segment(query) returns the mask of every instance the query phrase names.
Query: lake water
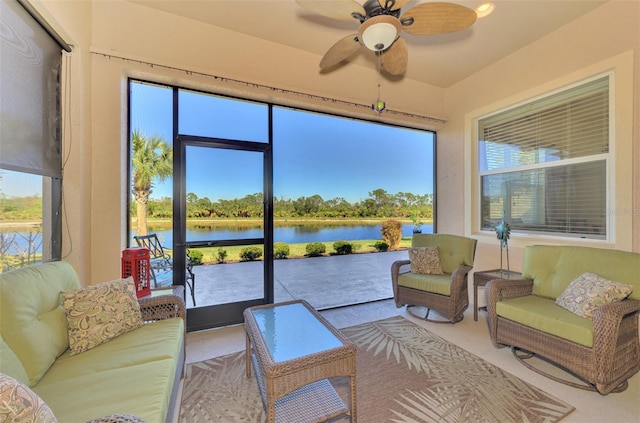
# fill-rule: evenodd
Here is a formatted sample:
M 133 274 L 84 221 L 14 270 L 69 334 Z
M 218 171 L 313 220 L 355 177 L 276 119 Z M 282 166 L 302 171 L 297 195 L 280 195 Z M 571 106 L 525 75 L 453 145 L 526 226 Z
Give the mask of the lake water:
M 351 225 L 337 226 L 303 225 L 274 227 L 274 242 L 284 242 L 288 244 L 345 240 L 381 239 L 381 224 L 375 225 Z M 211 228 L 187 229 L 187 241 L 191 242 L 198 241 L 223 240 L 253 238 L 263 238 L 263 231 L 259 228 L 247 228 L 231 229 Z M 164 245 L 172 245 L 172 230 L 158 230 L 156 232 Z M 413 224 L 407 224 L 402 226 L 403 237 L 410 237 L 413 232 Z M 433 224 L 423 224 L 422 233 L 433 233 Z M 153 233 L 153 227 L 148 231 Z
M 347 240 L 381 239 L 381 224 L 375 225 L 352 225 L 336 226 L 306 225 L 284 226 L 274 228 L 274 241 L 290 244 L 315 242 L 313 241 L 325 242 Z M 263 238 L 263 231 L 259 228 L 224 229 L 208 227 L 199 227 L 194 229 L 187 229 L 187 240 L 191 242 L 196 241 L 222 240 L 252 238 Z M 8 254 L 15 254 L 26 249 L 27 244 L 26 240 L 28 233 L 18 233 L 14 248 L 9 249 Z M 173 241 L 172 230 L 156 230 L 149 228 L 150 233 L 157 233 L 163 245 L 170 247 Z M 405 223 L 402 227 L 403 238 L 411 236 L 413 231 L 413 225 Z M 433 233 L 433 224 L 423 224 L 422 233 Z M 42 252 L 38 245 L 37 252 Z

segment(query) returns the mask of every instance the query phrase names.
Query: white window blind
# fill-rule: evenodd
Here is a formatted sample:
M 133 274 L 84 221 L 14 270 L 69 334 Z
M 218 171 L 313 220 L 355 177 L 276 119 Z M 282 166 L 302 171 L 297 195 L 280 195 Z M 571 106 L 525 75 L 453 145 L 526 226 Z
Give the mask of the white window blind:
M 480 120 L 478 154 L 481 188 L 481 229 L 492 230 L 501 218 L 503 210 L 512 230 L 530 233 L 550 233 L 599 239 L 606 238 L 606 212 L 607 196 L 606 189 L 607 161 L 609 149 L 609 77 L 604 77 L 582 85 Z

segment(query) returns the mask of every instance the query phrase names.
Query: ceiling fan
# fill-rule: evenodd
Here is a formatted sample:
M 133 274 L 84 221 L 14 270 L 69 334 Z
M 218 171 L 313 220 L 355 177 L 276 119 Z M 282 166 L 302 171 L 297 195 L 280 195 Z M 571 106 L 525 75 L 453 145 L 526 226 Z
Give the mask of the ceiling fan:
M 320 63 L 320 69 L 327 71 L 349 58 L 364 47 L 380 55 L 381 70 L 393 75 L 400 75 L 406 71 L 408 60 L 408 52 L 406 42 L 400 35 L 403 30 L 412 35 L 438 35 L 462 30 L 472 25 L 477 17 L 476 11 L 461 5 L 442 2 L 432 2 L 417 5 L 403 13 L 400 9 L 412 0 L 368 0 L 362 5 L 354 0 L 295 0 L 299 5 L 318 14 L 334 19 L 346 21 L 356 19 L 361 23 L 358 32 L 343 38 L 328 49 Z

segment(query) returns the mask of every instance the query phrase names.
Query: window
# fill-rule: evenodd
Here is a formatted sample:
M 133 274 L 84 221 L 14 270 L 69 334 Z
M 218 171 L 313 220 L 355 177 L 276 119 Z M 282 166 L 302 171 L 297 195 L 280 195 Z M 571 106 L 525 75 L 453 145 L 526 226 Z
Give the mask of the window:
M 595 239 L 607 239 L 607 170 L 609 155 L 609 77 L 605 77 L 478 120 L 478 165 L 480 181 L 480 229 L 493 230 L 504 214 L 513 232 L 554 235 Z
M 2 25 L 0 37 L 0 197 L 2 204 L 0 211 L 0 221 L 3 229 L 0 233 L 0 270 L 4 271 L 41 261 L 61 258 L 61 197 L 62 175 L 60 112 L 60 91 L 61 49 L 71 50 L 33 10 L 27 2 L 1 1 L 0 6 Z

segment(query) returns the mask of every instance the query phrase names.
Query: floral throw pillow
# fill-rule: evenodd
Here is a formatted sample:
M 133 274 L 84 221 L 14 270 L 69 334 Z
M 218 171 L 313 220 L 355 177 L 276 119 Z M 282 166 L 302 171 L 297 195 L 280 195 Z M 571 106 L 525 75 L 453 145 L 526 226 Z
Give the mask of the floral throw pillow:
M 63 306 L 66 312 L 70 349 L 72 355 L 88 350 L 131 330 L 140 327 L 143 323 L 139 305 L 136 295 L 133 277 L 107 282 L 83 288 L 62 292 Z
M 438 247 L 415 247 L 409 249 L 409 256 L 411 263 L 411 272 L 419 274 L 438 275 L 443 274 L 443 272 L 440 261 L 439 251 Z
M 569 284 L 565 290 L 556 300 L 556 304 L 572 312 L 577 315 L 592 320 L 594 311 L 600 306 L 625 299 L 632 292 L 633 286 L 608 280 L 596 274 L 590 273 L 584 273 Z
M 48 423 L 56 423 L 57 421 L 51 409 L 46 405 L 42 399 L 27 386 L 10 376 L 0 373 L 0 422 Z

